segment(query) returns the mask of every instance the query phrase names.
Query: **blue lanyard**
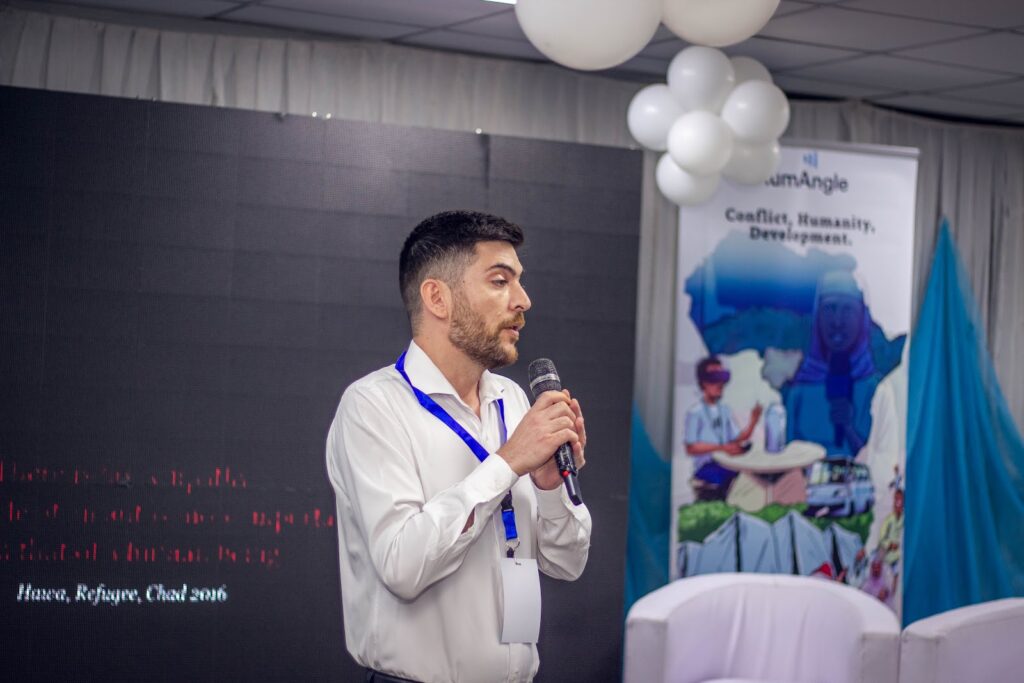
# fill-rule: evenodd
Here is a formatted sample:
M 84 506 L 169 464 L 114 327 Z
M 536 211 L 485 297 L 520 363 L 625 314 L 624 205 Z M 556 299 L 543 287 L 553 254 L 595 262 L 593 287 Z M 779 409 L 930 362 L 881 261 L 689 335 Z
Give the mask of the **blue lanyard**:
M 443 423 L 465 442 L 476 457 L 482 462 L 490 455 L 489 451 L 470 434 L 446 411 L 428 395 L 415 386 L 404 369 L 406 353 L 404 351 L 395 363 L 396 369 L 409 385 L 421 406 Z M 501 515 L 506 537 L 507 557 L 513 557 L 515 549 L 518 545 L 518 538 L 513 508 L 511 490 L 501 500 Z M 498 399 L 496 403 L 499 411 L 502 445 L 507 439 L 507 429 L 505 421 L 503 399 Z

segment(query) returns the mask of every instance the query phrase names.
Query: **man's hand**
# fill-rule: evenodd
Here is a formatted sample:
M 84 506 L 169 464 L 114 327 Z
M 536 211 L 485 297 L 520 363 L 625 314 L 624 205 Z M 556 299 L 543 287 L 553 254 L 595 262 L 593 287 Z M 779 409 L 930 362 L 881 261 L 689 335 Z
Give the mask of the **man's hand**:
M 738 441 L 731 441 L 721 446 L 720 449 L 730 456 L 736 456 L 743 455 L 748 449 L 743 444 Z
M 583 455 L 577 423 L 582 427 L 582 416 L 579 412 L 578 403 L 570 399 L 567 391 L 549 391 L 541 394 L 506 442 L 497 452 L 519 476 L 539 470 L 548 464 L 554 469 L 552 456 L 561 444 L 570 443 L 578 459 Z
M 568 399 L 574 415 L 574 428 L 578 436 L 578 440 L 571 443 L 575 463 L 578 472 L 585 464 L 585 450 L 587 438 L 581 408 L 578 400 L 572 398 L 569 390 L 563 390 L 564 395 Z M 541 489 L 550 490 L 557 488 L 563 481 L 553 458 L 549 458 L 538 468 L 531 472 L 531 476 L 536 486 Z

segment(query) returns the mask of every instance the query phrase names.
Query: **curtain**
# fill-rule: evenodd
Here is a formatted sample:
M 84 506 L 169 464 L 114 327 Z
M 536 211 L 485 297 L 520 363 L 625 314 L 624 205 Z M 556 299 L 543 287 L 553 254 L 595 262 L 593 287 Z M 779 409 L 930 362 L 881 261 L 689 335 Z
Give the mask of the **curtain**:
M 22 9 L 23 3 L 0 8 L 0 84 L 5 85 L 248 109 L 302 115 L 331 113 L 332 117 L 455 130 L 474 130 L 507 135 L 629 147 L 632 143 L 623 116 L 631 97 L 643 84 L 575 72 L 553 65 L 480 57 L 379 43 L 211 33 L 219 25 L 191 21 L 191 31 L 180 30 L 187 22 L 173 21 L 173 29 L 110 22 L 111 12 L 95 13 L 106 20 Z M 142 20 L 131 15 L 120 15 L 125 22 Z
M 956 607 L 1024 594 L 1024 443 L 1009 414 L 993 370 L 974 296 L 948 229 L 941 229 L 911 353 L 909 400 L 905 551 L 907 580 L 904 585 L 904 624 Z

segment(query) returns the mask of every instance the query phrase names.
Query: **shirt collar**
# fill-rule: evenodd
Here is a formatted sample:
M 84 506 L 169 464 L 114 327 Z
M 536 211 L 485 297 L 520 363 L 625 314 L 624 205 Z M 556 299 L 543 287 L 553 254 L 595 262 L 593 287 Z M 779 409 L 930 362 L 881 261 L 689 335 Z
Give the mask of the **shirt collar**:
M 420 390 L 429 395 L 443 394 L 460 398 L 448 380 L 430 358 L 415 342 L 411 341 L 407 350 L 405 364 L 405 370 L 413 384 Z M 503 396 L 504 390 L 494 374 L 485 369 L 480 380 L 479 391 L 481 403 L 486 404 Z

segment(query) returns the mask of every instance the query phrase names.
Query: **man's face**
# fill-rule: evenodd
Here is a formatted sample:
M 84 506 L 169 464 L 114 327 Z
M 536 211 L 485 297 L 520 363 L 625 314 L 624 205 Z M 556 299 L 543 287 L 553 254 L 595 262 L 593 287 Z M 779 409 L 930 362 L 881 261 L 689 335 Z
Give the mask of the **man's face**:
M 863 313 L 863 303 L 853 297 L 842 295 L 827 295 L 821 298 L 819 306 L 819 330 L 823 343 L 828 350 L 834 352 L 851 351 L 859 336 Z
M 514 248 L 506 242 L 490 241 L 477 243 L 474 259 L 464 272 L 461 281 L 453 287 L 453 309 L 449 330 L 449 340 L 468 356 L 489 370 L 513 364 L 518 358 L 517 344 L 520 331 L 525 324 L 524 312 L 531 307 L 531 303 L 521 283 L 523 269 Z
M 714 381 L 702 380 L 701 385 L 706 397 L 710 400 L 717 401 L 722 397 L 726 381 Z M 721 364 L 712 363 L 706 367 L 709 374 L 714 373 L 720 373 L 726 370 Z
M 898 516 L 902 514 L 904 509 L 904 494 L 898 493 L 894 495 L 893 502 L 893 509 L 896 515 Z

